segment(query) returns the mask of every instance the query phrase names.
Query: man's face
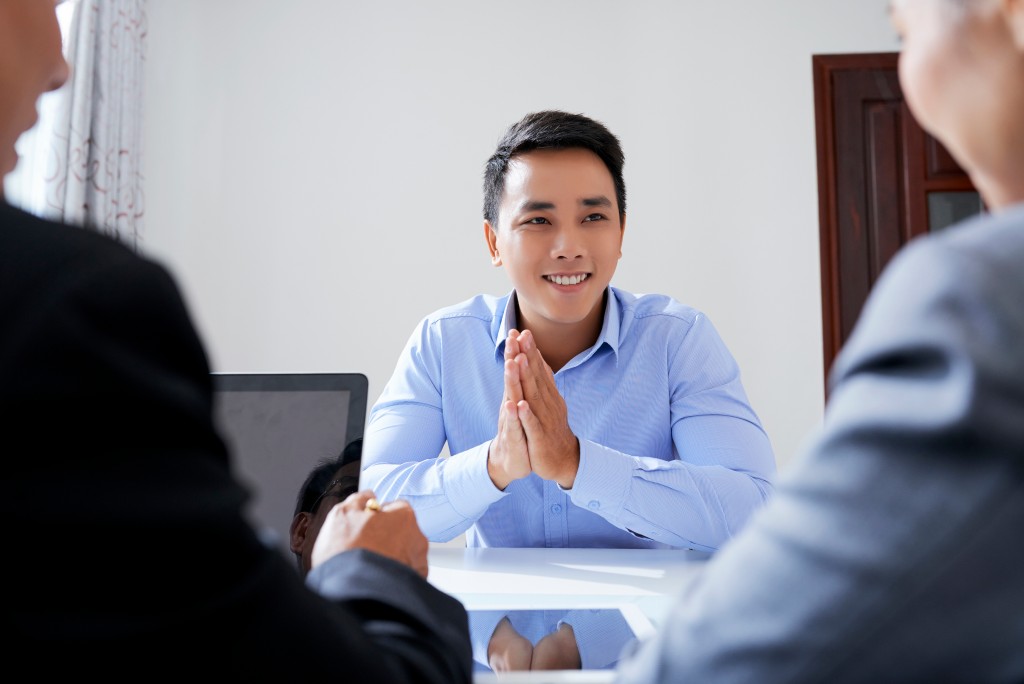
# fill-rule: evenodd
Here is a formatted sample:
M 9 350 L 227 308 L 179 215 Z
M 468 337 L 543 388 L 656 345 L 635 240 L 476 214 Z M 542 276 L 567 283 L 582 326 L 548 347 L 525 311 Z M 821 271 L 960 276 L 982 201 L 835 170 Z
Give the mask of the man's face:
M 519 329 L 554 331 L 560 326 L 586 325 L 600 319 L 604 291 L 610 282 L 621 254 L 624 224 L 621 220 L 612 176 L 600 158 L 590 150 L 573 148 L 560 150 L 535 150 L 512 159 L 506 174 L 497 227 L 485 223 L 485 234 L 495 264 L 504 266 L 516 291 L 520 312 Z
M 13 170 L 17 161 L 15 144 L 20 135 L 34 125 L 37 119 L 36 103 L 43 93 L 60 87 L 67 78 L 68 68 L 61 51 L 61 37 L 55 11 L 56 2 L 52 0 L 0 0 L 0 178 Z

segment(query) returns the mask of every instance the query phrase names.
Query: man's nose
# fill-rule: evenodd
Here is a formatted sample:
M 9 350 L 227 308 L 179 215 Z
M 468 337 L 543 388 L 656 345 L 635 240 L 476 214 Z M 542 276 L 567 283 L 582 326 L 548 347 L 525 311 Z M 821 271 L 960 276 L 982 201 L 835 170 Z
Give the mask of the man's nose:
M 569 226 L 564 226 L 558 231 L 553 248 L 553 256 L 559 259 L 573 259 L 581 257 L 585 252 L 585 240 L 584 231 L 578 226 L 573 225 Z
M 70 74 L 70 68 L 67 62 L 61 54 L 55 62 L 50 82 L 46 91 L 53 91 L 58 89 L 66 83 Z

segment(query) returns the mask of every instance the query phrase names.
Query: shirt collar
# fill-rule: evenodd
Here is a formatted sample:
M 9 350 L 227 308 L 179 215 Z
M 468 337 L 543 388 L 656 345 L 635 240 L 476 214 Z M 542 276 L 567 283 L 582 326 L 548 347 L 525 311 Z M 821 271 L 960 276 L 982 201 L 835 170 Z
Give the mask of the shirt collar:
M 495 356 L 497 360 L 503 361 L 504 357 L 504 349 L 509 330 L 515 328 L 517 323 L 516 318 L 516 294 L 514 288 L 505 299 L 505 308 L 501 316 L 500 323 L 495 338 Z
M 609 286 L 606 291 L 607 296 L 601 332 L 596 342 L 584 358 L 584 362 L 605 344 L 618 356 L 621 321 L 621 304 L 614 288 Z M 506 298 L 505 305 L 495 339 L 495 358 L 501 362 L 504 358 L 504 348 L 509 330 L 517 327 L 516 310 L 516 293 L 514 288 Z

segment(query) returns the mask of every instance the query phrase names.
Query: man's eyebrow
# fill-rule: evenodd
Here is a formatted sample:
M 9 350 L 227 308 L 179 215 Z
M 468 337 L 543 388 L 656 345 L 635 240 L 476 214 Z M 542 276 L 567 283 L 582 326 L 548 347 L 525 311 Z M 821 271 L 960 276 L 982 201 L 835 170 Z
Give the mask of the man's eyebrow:
M 535 200 L 537 201 L 527 201 L 521 206 L 520 211 L 527 212 L 549 210 L 553 210 L 556 205 L 552 202 Z
M 556 207 L 555 203 L 548 201 L 535 200 L 524 202 L 520 208 L 520 212 L 525 212 L 554 210 Z M 584 198 L 579 201 L 580 205 L 584 207 L 611 207 L 612 203 L 610 199 L 605 196 L 595 196 L 597 197 Z

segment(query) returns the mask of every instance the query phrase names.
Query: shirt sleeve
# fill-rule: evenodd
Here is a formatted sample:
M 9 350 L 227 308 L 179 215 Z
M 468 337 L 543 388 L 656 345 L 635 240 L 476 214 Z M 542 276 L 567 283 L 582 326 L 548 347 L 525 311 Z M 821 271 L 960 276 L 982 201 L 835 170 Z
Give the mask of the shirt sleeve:
M 425 581 L 405 565 L 365 549 L 353 549 L 337 555 L 312 570 L 306 578 L 306 585 L 324 598 L 344 608 L 347 616 L 362 627 L 362 633 L 350 637 L 351 647 L 377 659 L 381 681 L 396 682 L 414 680 L 422 682 L 469 682 L 472 671 L 467 612 L 459 601 Z M 311 648 L 310 658 L 317 653 Z
M 487 471 L 489 440 L 456 454 L 442 455 L 446 440 L 441 392 L 440 343 L 433 336 L 429 320 L 425 319 L 410 338 L 400 357 L 394 373 L 379 401 L 372 408 L 363 442 L 361 488 L 370 488 L 381 501 L 388 501 L 400 498 L 408 501 L 416 511 L 417 520 L 426 537 L 433 542 L 449 541 L 469 529 L 487 510 L 492 503 L 507 495 L 494 485 Z
M 669 366 L 672 436 L 676 458 L 668 461 L 618 450 L 587 440 L 580 439 L 580 465 L 574 485 L 568 493 L 575 504 L 599 514 L 613 524 L 636 535 L 674 546 L 712 551 L 738 532 L 752 515 L 770 497 L 776 464 L 771 444 L 744 392 L 738 366 L 710 321 L 701 314 L 677 347 Z

